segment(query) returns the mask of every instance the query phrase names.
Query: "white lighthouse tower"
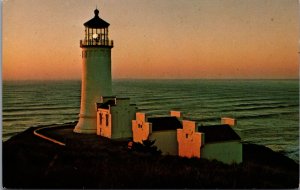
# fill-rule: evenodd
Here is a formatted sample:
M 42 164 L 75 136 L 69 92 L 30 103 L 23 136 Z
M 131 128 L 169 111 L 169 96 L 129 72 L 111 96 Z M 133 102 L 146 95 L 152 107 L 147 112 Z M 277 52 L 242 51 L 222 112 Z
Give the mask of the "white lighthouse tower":
M 85 23 L 84 22 L 85 30 L 85 35 L 84 40 L 80 40 L 80 46 L 82 49 L 82 74 L 81 97 L 81 104 L 79 117 L 79 121 L 74 130 L 74 132 L 81 133 L 95 133 L 96 135 L 97 129 L 96 118 L 97 116 L 96 103 L 100 98 L 102 96 L 111 96 L 112 92 L 111 61 L 111 48 L 113 48 L 113 41 L 109 40 L 108 33 L 108 28 L 110 24 L 103 20 L 99 16 L 99 10 L 97 9 L 94 11 L 95 17 Z

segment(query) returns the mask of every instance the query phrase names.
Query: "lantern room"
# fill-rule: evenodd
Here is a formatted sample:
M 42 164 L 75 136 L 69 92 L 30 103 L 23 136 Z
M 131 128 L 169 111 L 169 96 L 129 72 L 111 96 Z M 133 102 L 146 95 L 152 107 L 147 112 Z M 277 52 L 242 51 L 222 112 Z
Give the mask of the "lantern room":
M 92 19 L 84 23 L 85 29 L 85 35 L 84 40 L 80 40 L 80 47 L 90 47 L 88 46 L 96 47 L 94 46 L 108 47 L 112 48 L 113 46 L 113 41 L 111 40 L 109 40 L 108 33 L 108 28 L 110 24 L 105 21 L 99 17 L 99 10 L 97 9 L 96 8 L 94 12 L 95 16 Z

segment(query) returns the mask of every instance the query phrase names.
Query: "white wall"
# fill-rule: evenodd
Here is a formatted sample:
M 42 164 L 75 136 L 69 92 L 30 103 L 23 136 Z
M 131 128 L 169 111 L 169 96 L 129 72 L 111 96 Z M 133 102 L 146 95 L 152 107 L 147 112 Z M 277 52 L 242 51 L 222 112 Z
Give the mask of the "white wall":
M 112 117 L 109 109 L 98 109 L 97 114 L 97 135 L 103 136 L 109 138 L 111 138 L 112 134 Z M 102 122 L 100 122 L 100 114 L 102 114 Z
M 113 139 L 124 138 L 128 138 L 132 137 L 132 119 L 133 121 L 135 116 L 136 110 L 136 106 L 130 104 L 130 99 L 128 98 L 114 98 L 116 104 L 115 105 L 111 105 L 108 109 L 100 108 L 98 109 L 97 114 L 97 135 L 100 135 L 109 138 Z M 108 125 L 106 125 L 106 116 L 108 116 L 109 121 Z M 102 112 L 102 125 L 100 122 L 100 115 Z M 105 100 L 103 97 L 100 99 Z
M 229 164 L 233 163 L 233 162 L 237 163 L 241 163 L 242 161 L 242 144 L 238 141 L 230 141 L 230 142 L 210 143 L 206 144 L 202 147 L 201 148 L 201 158 L 204 158 L 212 160 L 215 159 L 222 162 Z
M 204 143 L 204 133 L 196 132 L 196 122 L 192 121 L 184 120 L 182 122 L 183 128 L 181 129 L 177 129 L 178 152 L 179 156 L 191 158 L 192 157 L 196 157 L 200 158 L 200 151 L 201 147 Z
M 152 124 L 148 122 L 147 123 L 147 118 L 145 113 L 136 112 L 136 119 L 134 120 L 132 120 L 132 126 L 133 140 L 134 142 L 143 143 L 143 141 L 148 139 L 150 134 L 152 133 Z
M 112 134 L 111 138 L 113 139 L 120 138 L 128 138 L 132 137 L 132 120 L 134 120 L 136 111 L 136 107 L 134 105 L 130 105 L 125 103 L 126 104 L 121 103 L 117 98 L 117 106 L 113 106 L 111 107 L 112 121 Z
M 162 151 L 162 154 L 167 155 L 167 154 L 172 155 L 177 155 L 178 153 L 177 133 L 177 131 L 175 130 L 168 130 L 166 131 L 155 131 L 151 133 L 149 139 L 151 140 L 155 140 L 155 144 L 153 145 L 157 146 L 158 149 Z

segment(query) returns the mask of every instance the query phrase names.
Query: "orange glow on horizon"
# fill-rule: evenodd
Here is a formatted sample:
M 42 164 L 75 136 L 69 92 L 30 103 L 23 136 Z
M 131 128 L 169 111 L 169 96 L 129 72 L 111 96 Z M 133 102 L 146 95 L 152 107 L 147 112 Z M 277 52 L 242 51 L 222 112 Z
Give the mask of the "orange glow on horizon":
M 114 79 L 123 78 L 172 78 L 238 78 L 280 78 L 299 78 L 298 51 L 298 35 L 299 31 L 298 14 L 298 2 L 291 0 L 282 1 L 278 0 L 269 1 L 267 0 L 255 1 L 244 0 L 242 4 L 237 0 L 230 1 L 200 0 L 183 1 L 139 1 L 135 0 L 116 3 L 111 1 L 104 0 L 101 4 L 99 16 L 110 23 L 109 34 L 111 39 L 115 41 L 115 46 L 112 50 L 112 75 Z M 3 2 L 3 53 L 2 68 L 4 80 L 46 80 L 81 79 L 81 50 L 79 46 L 79 40 L 83 38 L 84 28 L 82 24 L 93 16 L 94 5 L 99 3 L 95 0 L 88 3 L 83 0 L 79 0 L 62 2 L 58 0 L 49 1 L 43 0 L 16 0 Z

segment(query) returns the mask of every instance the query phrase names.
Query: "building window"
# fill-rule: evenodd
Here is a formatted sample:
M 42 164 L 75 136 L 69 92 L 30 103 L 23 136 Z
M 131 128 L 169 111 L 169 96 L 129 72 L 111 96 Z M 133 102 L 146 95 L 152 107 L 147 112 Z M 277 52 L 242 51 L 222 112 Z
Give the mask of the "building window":
M 138 124 L 138 128 L 143 128 L 143 122 L 139 123 Z
M 186 138 L 188 138 L 188 134 L 186 134 Z
M 108 126 L 109 122 L 109 116 L 110 115 L 106 114 L 106 126 Z
M 100 120 L 99 118 L 100 122 L 100 125 L 102 125 L 102 121 L 103 117 L 101 112 L 99 115 Z

